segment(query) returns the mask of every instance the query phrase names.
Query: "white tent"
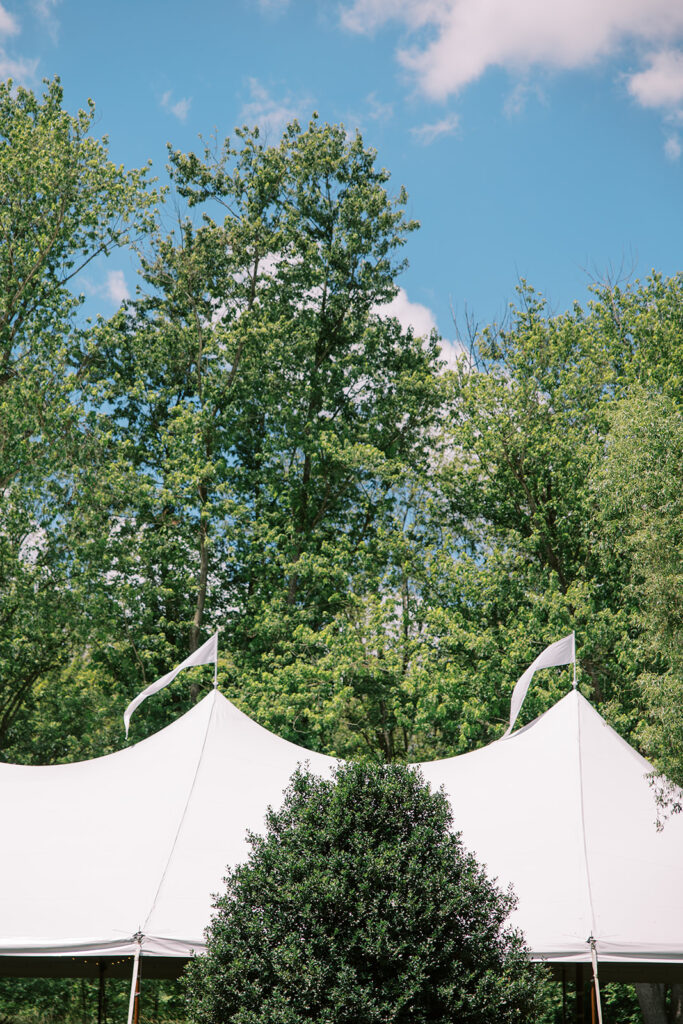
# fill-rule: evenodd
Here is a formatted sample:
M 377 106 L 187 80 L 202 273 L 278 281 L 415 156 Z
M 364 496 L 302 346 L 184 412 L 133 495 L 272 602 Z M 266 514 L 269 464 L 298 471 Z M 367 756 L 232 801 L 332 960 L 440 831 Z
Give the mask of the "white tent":
M 314 772 L 329 773 L 334 760 L 291 744 L 258 726 L 215 690 L 179 720 L 148 739 L 112 755 L 76 764 L 40 767 L 0 764 L 0 966 L 43 974 L 47 963 L 66 974 L 70 964 L 101 961 L 110 966 L 140 950 L 149 968 L 169 969 L 203 947 L 203 932 L 227 867 L 247 856 L 246 829 L 261 830 L 267 804 L 277 805 L 296 765 L 307 761 Z M 683 816 L 675 816 L 659 833 L 655 827 L 655 803 L 646 776 L 651 766 L 614 732 L 576 690 L 532 724 L 475 752 L 418 766 L 433 787 L 444 786 L 464 841 L 502 886 L 512 883 L 520 901 L 512 923 L 522 928 L 535 957 L 559 964 L 589 962 L 591 937 L 601 963 L 683 965 Z

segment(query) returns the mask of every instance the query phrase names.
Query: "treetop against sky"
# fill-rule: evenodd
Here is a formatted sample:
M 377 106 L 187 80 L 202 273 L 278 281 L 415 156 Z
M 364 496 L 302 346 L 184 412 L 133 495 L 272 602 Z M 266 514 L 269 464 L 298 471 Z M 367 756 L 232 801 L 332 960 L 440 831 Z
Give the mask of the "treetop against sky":
M 447 340 L 456 340 L 452 311 L 462 325 L 468 315 L 480 323 L 502 316 L 519 277 L 526 278 L 559 309 L 586 298 L 591 278 L 627 274 L 644 277 L 653 266 L 667 274 L 676 272 L 683 191 L 683 7 L 678 0 L 566 0 L 484 0 L 347 0 L 333 5 L 311 0 L 212 0 L 120 1 L 115 7 L 67 0 L 2 0 L 0 7 L 0 72 L 38 91 L 43 77 L 62 76 L 66 108 L 74 111 L 92 97 L 97 105 L 96 131 L 109 136 L 113 158 L 131 168 L 152 159 L 156 173 L 165 180 L 166 142 L 183 151 L 201 148 L 197 135 L 225 137 L 238 123 L 258 124 L 269 141 L 275 141 L 292 117 L 307 122 L 314 109 L 324 120 L 362 129 L 366 143 L 377 148 L 379 164 L 389 168 L 396 191 L 404 183 L 410 195 L 408 214 L 422 222 L 405 251 L 410 263 L 393 306 L 398 316 L 421 332 L 436 325 Z M 92 268 L 84 283 L 89 311 L 109 315 L 135 288 L 135 265 L 121 254 Z

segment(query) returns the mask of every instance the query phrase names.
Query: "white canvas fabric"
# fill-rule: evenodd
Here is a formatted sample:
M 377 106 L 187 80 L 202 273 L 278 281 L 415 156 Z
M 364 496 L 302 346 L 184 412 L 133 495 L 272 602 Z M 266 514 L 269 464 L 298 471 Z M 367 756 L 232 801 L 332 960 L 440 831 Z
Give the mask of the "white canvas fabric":
M 220 891 L 226 867 L 243 861 L 247 855 L 246 830 L 262 830 L 267 805 L 278 806 L 295 765 L 307 762 L 315 773 L 328 774 L 335 760 L 298 747 L 262 729 L 214 690 L 182 718 L 147 740 L 107 757 L 69 765 L 30 767 L 0 764 L 0 956 L 133 956 L 139 939 L 143 956 L 182 957 L 201 951 L 214 893 Z M 683 962 L 683 816 L 671 818 L 661 833 L 655 830 L 655 804 L 646 776 L 651 766 L 614 733 L 576 690 L 540 718 L 508 737 L 470 754 L 418 766 L 433 787 L 444 786 L 464 841 L 502 886 L 512 883 L 520 900 L 512 922 L 522 928 L 535 957 L 562 962 L 590 962 L 590 936 L 602 962 Z
M 466 844 L 504 888 L 511 883 L 520 902 L 511 922 L 522 928 L 535 957 L 560 962 L 590 962 L 590 936 L 594 937 L 598 958 L 603 962 L 683 962 L 683 816 L 673 816 L 658 833 L 654 795 L 647 778 L 652 769 L 648 762 L 615 733 L 576 689 L 543 715 L 506 739 L 460 757 L 420 765 L 426 779 L 435 787 L 443 785 L 451 800 L 455 822 Z

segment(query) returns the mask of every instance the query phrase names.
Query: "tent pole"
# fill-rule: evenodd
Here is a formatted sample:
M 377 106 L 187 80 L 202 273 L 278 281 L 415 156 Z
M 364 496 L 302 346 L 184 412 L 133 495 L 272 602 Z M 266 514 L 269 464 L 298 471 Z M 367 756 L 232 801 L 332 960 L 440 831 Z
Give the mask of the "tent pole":
M 140 1005 L 141 981 L 141 959 L 138 964 L 137 983 L 135 996 L 134 1011 L 133 1024 L 138 1024 L 139 1019 Z
M 598 972 L 598 965 L 595 939 L 591 936 L 590 940 L 591 950 L 591 957 L 593 974 L 592 991 L 592 1007 L 594 1003 L 594 1011 L 597 1015 L 597 1024 L 603 1024 L 602 1017 L 602 1012 Z
M 139 1009 L 139 994 L 140 990 L 139 979 L 139 972 L 141 949 L 141 936 L 138 935 L 133 966 L 127 1023 L 128 1024 L 137 1024 Z
M 584 1003 L 584 986 L 583 965 L 579 962 L 576 966 L 575 999 L 575 1011 L 577 1024 L 585 1024 Z
M 566 1018 L 566 969 L 564 966 L 562 969 L 562 1024 L 566 1024 L 567 1019 Z

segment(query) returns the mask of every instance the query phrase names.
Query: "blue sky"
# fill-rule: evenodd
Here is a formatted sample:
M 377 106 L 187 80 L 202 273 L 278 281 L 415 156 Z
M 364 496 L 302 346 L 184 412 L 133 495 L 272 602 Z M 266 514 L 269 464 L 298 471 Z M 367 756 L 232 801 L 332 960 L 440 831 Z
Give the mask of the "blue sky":
M 411 266 L 402 278 L 396 313 L 422 330 L 435 323 L 446 338 L 455 338 L 452 310 L 463 323 L 466 312 L 481 325 L 502 315 L 520 276 L 545 294 L 557 312 L 587 298 L 590 279 L 623 273 L 642 278 L 654 268 L 669 276 L 679 270 L 683 203 L 683 3 L 679 0 L 342 0 L 341 4 L 312 0 L 136 0 L 0 0 L 0 74 L 39 90 L 42 77 L 61 76 L 70 111 L 93 98 L 97 108 L 96 133 L 109 135 L 111 157 L 132 168 L 150 160 L 163 179 L 167 143 L 184 150 L 201 148 L 197 135 L 228 134 L 237 123 L 257 123 L 274 141 L 289 118 L 307 119 L 315 109 L 323 120 L 360 128 L 397 187 L 403 183 L 409 192 L 409 213 L 422 223 L 405 250 Z M 133 261 L 121 255 L 94 269 L 86 283 L 90 305 L 107 316 L 136 284 Z

